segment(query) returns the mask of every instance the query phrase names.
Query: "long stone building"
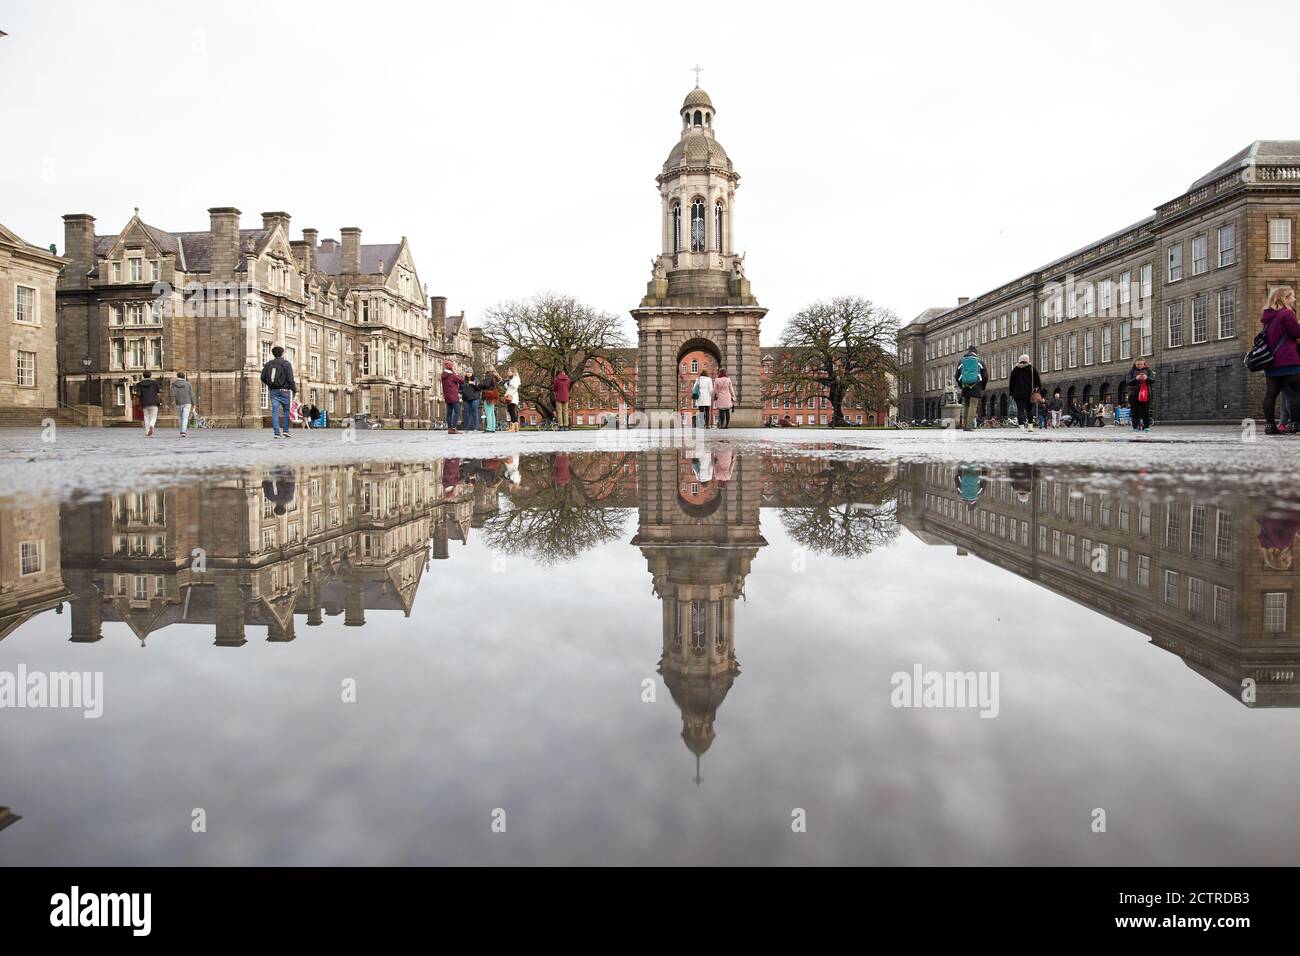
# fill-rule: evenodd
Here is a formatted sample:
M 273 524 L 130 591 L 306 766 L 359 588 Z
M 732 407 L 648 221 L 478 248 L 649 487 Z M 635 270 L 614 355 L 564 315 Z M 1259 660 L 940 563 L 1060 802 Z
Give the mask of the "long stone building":
M 269 422 L 269 397 L 259 372 L 276 344 L 285 348 L 299 384 L 298 399 L 320 406 L 334 421 L 362 413 L 408 427 L 420 427 L 441 414 L 435 379 L 445 356 L 467 360 L 489 343 L 475 341 L 462 316 L 448 320 L 445 297 L 427 295 L 405 237 L 393 243 L 363 244 L 359 227 L 343 227 L 338 241 L 304 228 L 301 239 L 291 239 L 289 213 L 263 212 L 261 228 L 242 228 L 238 208 L 214 207 L 207 230 L 174 233 L 146 224 L 137 211 L 118 233 L 97 236 L 92 215 L 64 215 L 67 265 L 58 281 L 58 359 L 65 402 L 84 408 L 91 419 L 117 425 L 132 422 L 131 387 L 146 369 L 166 383 L 183 369 L 196 389 L 199 413 L 226 425 L 253 427 Z M 176 414 L 166 407 L 163 422 Z
M 901 330 L 898 339 L 900 415 L 913 418 L 936 418 L 965 348 L 975 342 L 991 376 L 981 410 L 988 415 L 1006 415 L 1008 375 L 1020 354 L 1030 354 L 1049 389 L 1059 389 L 1067 399 L 1113 401 L 1135 358 L 1144 357 L 1158 372 L 1154 416 L 1164 421 L 1223 423 L 1261 416 L 1262 376 L 1247 373 L 1240 362 L 1258 328 L 1258 319 L 1270 290 L 1280 285 L 1300 285 L 1294 227 L 1300 215 L 1300 141 L 1257 141 L 1212 169 L 1148 217 L 973 299 L 960 299 L 955 307 L 928 309 Z
M 36 424 L 48 417 L 57 415 L 58 373 L 55 363 L 56 319 L 55 307 L 56 281 L 64 260 L 49 250 L 30 244 L 0 224 L 0 350 L 5 363 L 0 373 L 0 424 Z

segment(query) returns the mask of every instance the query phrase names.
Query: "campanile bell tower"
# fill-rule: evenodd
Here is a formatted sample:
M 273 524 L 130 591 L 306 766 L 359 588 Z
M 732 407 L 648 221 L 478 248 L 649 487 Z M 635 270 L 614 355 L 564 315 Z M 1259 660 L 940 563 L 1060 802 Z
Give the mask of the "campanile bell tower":
M 663 415 L 676 415 L 679 404 L 678 363 L 686 353 L 699 349 L 712 353 L 733 380 L 738 395 L 731 422 L 737 427 L 755 427 L 761 424 L 762 403 L 758 328 L 767 310 L 758 305 L 745 274 L 744 255 L 736 249 L 735 202 L 740 177 L 715 134 L 716 111 L 709 95 L 696 84 L 680 107 L 681 133 L 657 178 L 661 201 L 660 253 L 652 259 L 652 276 L 639 308 L 631 310 L 638 326 L 638 408 L 653 422 Z

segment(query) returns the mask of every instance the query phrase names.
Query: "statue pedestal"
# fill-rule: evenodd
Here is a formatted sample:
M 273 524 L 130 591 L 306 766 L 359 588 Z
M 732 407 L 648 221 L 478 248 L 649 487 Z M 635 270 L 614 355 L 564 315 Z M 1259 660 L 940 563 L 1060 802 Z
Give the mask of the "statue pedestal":
M 946 423 L 951 421 L 951 428 L 959 428 L 962 410 L 961 404 L 950 405 L 946 404 L 941 407 L 941 420 Z

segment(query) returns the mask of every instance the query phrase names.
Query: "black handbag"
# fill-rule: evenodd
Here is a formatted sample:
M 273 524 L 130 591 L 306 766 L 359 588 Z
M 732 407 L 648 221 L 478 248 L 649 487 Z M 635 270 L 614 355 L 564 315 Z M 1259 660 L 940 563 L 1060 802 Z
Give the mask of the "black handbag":
M 1267 335 L 1268 325 L 1256 335 L 1251 348 L 1243 358 L 1243 364 L 1250 372 L 1257 372 L 1266 370 L 1274 364 L 1274 349 L 1268 345 Z

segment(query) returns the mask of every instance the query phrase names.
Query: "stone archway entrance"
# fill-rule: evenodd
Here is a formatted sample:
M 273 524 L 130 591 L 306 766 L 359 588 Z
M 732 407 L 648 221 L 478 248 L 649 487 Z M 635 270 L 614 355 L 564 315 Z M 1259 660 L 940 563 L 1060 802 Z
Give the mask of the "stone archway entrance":
M 680 362 L 694 351 L 714 359 L 713 371 L 720 366 L 726 368 L 735 388 L 736 401 L 732 414 L 732 427 L 760 427 L 763 406 L 760 355 L 758 346 L 759 324 L 765 309 L 698 309 L 638 308 L 632 312 L 638 323 L 637 409 L 646 414 L 652 424 L 690 409 L 690 388 L 697 374 L 683 373 Z

